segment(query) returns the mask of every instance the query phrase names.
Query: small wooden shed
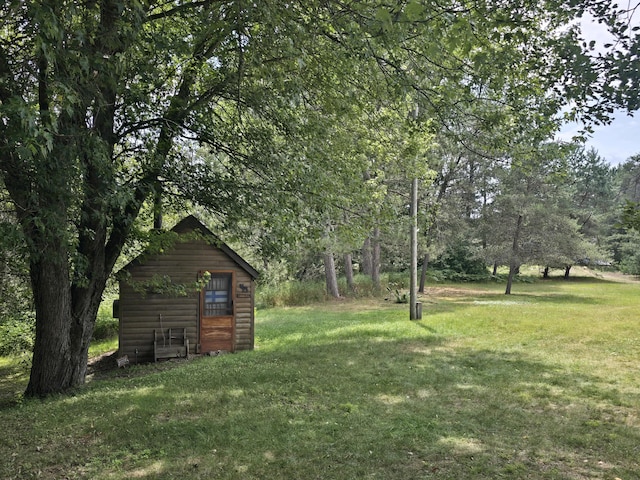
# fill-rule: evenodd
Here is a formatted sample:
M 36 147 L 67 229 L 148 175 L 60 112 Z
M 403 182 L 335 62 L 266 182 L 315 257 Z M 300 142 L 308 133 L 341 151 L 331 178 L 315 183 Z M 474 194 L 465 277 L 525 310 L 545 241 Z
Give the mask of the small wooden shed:
M 229 247 L 222 242 L 194 216 L 187 216 L 171 230 L 179 235 L 170 248 L 158 254 L 143 254 L 122 269 L 119 284 L 120 292 L 117 308 L 114 304 L 114 315 L 119 318 L 119 355 L 128 357 L 130 362 L 144 362 L 196 353 L 227 352 L 254 349 L 254 282 L 258 275 L 257 271 Z M 162 287 L 178 285 L 183 291 L 181 295 L 169 288 Z

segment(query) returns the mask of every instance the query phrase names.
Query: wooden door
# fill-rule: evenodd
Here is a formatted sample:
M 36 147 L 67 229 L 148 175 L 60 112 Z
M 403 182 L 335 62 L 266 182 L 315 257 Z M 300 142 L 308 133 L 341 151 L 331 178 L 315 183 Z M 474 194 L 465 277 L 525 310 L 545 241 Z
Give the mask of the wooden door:
M 200 324 L 200 352 L 205 353 L 213 351 L 234 351 L 234 292 L 233 285 L 234 276 L 232 272 L 209 272 L 211 277 L 201 293 Z

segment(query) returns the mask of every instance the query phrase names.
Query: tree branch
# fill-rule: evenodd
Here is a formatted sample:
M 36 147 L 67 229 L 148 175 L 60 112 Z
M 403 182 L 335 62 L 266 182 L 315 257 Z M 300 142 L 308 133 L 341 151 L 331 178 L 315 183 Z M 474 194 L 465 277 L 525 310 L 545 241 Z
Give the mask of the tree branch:
M 214 3 L 214 0 L 204 0 L 202 1 L 191 2 L 179 5 L 164 11 L 153 14 L 147 16 L 146 22 L 150 22 L 170 17 L 182 12 L 195 9 L 201 7 L 207 7 Z M 166 2 L 169 4 L 174 2 Z

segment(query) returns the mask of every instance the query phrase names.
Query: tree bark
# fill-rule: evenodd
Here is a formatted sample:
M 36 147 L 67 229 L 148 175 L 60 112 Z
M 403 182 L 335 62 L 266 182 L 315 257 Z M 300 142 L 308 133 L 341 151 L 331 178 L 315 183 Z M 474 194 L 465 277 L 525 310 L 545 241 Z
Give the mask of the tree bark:
M 550 267 L 546 266 L 543 271 L 543 279 L 548 279 L 549 277 L 549 268 Z
M 83 268 L 76 264 L 74 270 L 70 270 L 66 231 L 62 229 L 47 228 L 42 231 L 30 227 L 31 219 L 23 218 L 24 233 L 30 235 L 30 274 L 36 314 L 36 337 L 34 346 L 30 379 L 25 392 L 25 396 L 44 396 L 65 391 L 84 383 L 88 360 L 88 352 L 102 295 L 108 278 L 122 245 L 117 248 L 112 244 L 111 256 L 107 258 L 105 248 L 106 228 L 88 220 L 83 223 L 85 231 L 92 227 L 91 235 L 79 234 L 78 251 L 87 265 Z
M 351 253 L 346 253 L 343 258 L 344 260 L 345 274 L 347 286 L 349 292 L 355 292 L 354 274 L 353 270 L 352 255 Z
M 154 217 L 153 225 L 154 230 L 161 230 L 163 227 L 163 215 L 162 194 L 162 190 L 160 182 L 156 182 L 154 194 L 153 213 L 153 219 Z
M 565 268 L 564 279 L 567 280 L 569 279 L 570 271 L 572 267 L 571 265 L 566 265 Z
M 63 391 L 80 383 L 80 366 L 77 361 L 77 355 L 72 351 L 71 334 L 72 326 L 71 321 L 71 301 L 67 266 L 53 260 L 31 261 L 31 278 L 36 314 L 36 333 L 30 379 L 25 392 L 25 396 L 42 396 Z
M 425 253 L 423 257 L 423 261 L 421 271 L 419 287 L 418 292 L 420 293 L 424 293 L 425 289 L 426 279 L 426 275 L 430 258 L 429 254 Z
M 372 250 L 372 267 L 371 276 L 373 284 L 374 290 L 378 293 L 381 289 L 380 271 L 381 255 L 380 234 L 380 230 L 377 226 L 374 228 L 373 237 L 371 242 Z
M 371 238 L 370 236 L 365 239 L 363 244 L 362 251 L 362 259 L 360 267 L 360 273 L 369 276 L 372 274 L 373 268 L 373 261 L 371 243 Z
M 340 297 L 335 266 L 335 262 L 334 257 L 332 252 L 325 252 L 323 256 L 324 261 L 325 275 L 327 293 L 331 296 L 335 298 L 339 298 Z
M 511 252 L 510 266 L 505 294 L 507 295 L 511 294 L 511 291 L 513 279 L 516 273 L 519 268 L 517 261 L 517 257 L 519 238 L 521 230 L 523 220 L 523 216 L 521 213 L 518 217 L 514 234 Z

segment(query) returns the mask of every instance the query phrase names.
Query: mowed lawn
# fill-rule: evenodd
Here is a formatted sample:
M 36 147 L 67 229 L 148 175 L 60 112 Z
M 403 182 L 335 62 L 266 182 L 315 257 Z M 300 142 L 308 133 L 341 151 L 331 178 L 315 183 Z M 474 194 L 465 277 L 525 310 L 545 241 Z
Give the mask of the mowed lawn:
M 256 351 L 115 371 L 69 395 L 2 405 L 0 412 L 0 478 L 85 479 L 498 479 L 640 479 L 640 284 L 614 283 L 591 279 L 514 284 L 514 295 L 503 296 L 504 285 L 450 285 L 431 288 L 425 297 L 423 321 L 409 322 L 407 306 L 372 300 L 346 301 L 301 308 L 261 310 L 257 312 Z

